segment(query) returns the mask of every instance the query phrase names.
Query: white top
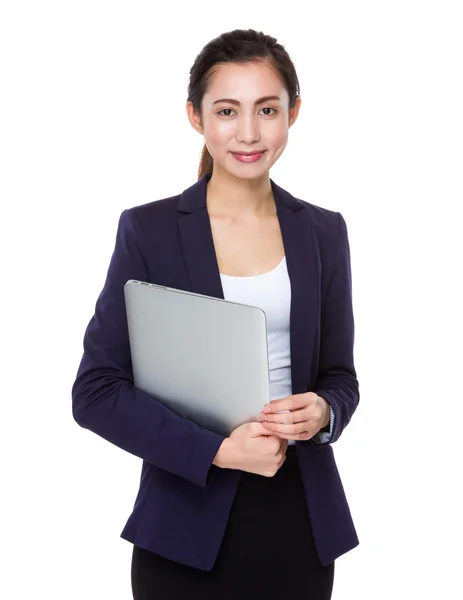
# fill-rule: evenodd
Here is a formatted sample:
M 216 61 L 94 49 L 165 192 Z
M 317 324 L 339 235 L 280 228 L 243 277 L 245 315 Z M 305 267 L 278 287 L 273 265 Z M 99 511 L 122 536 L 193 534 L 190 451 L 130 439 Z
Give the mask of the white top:
M 266 316 L 269 368 L 270 392 L 270 401 L 292 395 L 290 344 L 290 317 L 291 289 L 285 256 L 279 264 L 269 272 L 255 276 L 231 276 L 220 273 L 224 295 L 224 299 L 259 307 L 264 311 Z M 296 440 L 288 440 L 288 445 L 294 445 Z

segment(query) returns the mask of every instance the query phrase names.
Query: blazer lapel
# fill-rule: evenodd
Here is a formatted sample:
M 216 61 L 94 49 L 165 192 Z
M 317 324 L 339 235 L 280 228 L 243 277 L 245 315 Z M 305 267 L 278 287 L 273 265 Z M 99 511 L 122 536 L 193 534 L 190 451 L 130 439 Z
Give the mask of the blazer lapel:
M 304 210 L 304 202 L 295 198 L 271 180 L 286 256 L 286 262 L 291 285 L 290 334 L 292 394 L 309 391 L 311 364 L 319 319 L 320 267 L 309 211 Z M 218 298 L 224 299 L 219 268 L 214 246 L 211 226 L 206 203 L 207 184 L 212 174 L 207 172 L 199 181 L 181 193 L 177 208 L 179 212 L 178 225 L 185 261 L 191 285 L 190 291 Z

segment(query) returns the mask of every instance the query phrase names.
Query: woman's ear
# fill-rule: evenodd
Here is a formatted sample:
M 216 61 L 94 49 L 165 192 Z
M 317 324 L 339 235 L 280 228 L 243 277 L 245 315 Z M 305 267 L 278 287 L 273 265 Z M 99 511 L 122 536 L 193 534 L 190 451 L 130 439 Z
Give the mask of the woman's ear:
M 204 132 L 201 121 L 201 116 L 199 112 L 195 110 L 191 101 L 186 102 L 186 110 L 189 121 L 193 128 L 201 134 L 205 133 Z
M 294 124 L 297 119 L 302 101 L 300 96 L 297 96 L 295 103 L 295 106 L 289 110 L 289 127 L 290 127 Z

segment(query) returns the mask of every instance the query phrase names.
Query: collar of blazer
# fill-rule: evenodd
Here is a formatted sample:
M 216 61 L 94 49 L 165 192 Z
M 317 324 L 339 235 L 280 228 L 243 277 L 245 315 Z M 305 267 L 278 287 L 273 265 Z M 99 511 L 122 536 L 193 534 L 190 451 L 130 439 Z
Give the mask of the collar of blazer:
M 318 365 L 318 355 L 313 355 L 320 317 L 320 255 L 310 216 L 310 211 L 305 208 L 306 203 L 294 197 L 270 179 L 272 187 L 285 250 L 287 267 L 291 285 L 290 335 L 292 384 L 292 394 L 308 392 L 311 376 Z M 212 174 L 207 172 L 203 177 L 181 194 L 177 206 L 179 212 L 178 225 L 185 260 L 191 284 L 191 291 L 223 299 L 224 297 L 219 268 L 214 246 L 211 226 L 206 203 L 207 182 Z
M 182 212 L 189 213 L 193 212 L 197 210 L 206 208 L 206 198 L 207 184 L 213 174 L 208 172 L 194 184 L 183 191 L 179 198 L 177 209 Z M 285 207 L 294 212 L 304 207 L 304 202 L 294 197 L 287 191 L 278 185 L 270 178 L 271 186 L 277 207 Z

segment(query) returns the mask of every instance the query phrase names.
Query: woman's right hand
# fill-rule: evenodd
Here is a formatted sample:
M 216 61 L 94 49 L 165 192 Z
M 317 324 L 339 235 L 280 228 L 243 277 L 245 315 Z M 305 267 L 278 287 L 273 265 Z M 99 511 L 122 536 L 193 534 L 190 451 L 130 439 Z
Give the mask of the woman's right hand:
M 238 469 L 267 477 L 273 477 L 279 469 L 285 460 L 288 441 L 272 434 L 259 422 L 243 423 L 235 429 L 226 440 L 227 444 L 227 452 L 219 466 Z

